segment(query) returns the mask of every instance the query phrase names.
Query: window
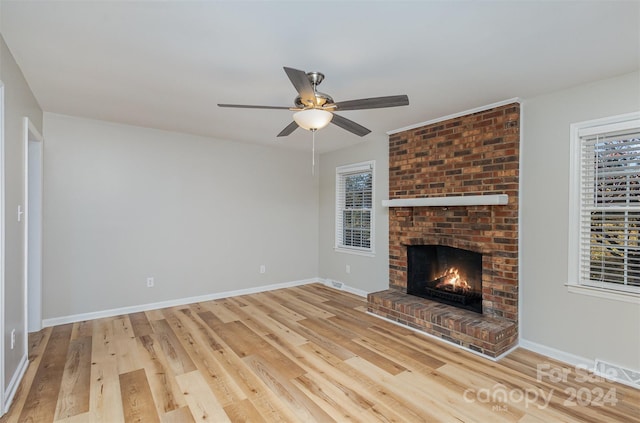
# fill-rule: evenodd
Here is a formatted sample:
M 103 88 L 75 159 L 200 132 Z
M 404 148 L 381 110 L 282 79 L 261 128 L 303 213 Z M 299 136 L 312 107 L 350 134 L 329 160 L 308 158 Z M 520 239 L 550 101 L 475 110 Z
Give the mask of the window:
M 374 211 L 373 207 L 374 201 L 374 161 L 367 162 L 344 166 L 336 168 L 336 222 L 335 249 L 339 251 L 370 255 L 374 255 Z
M 571 235 L 570 245 L 571 253 L 570 285 L 591 289 L 621 292 L 628 297 L 640 297 L 640 112 L 628 115 L 620 116 L 572 125 L 572 140 Z

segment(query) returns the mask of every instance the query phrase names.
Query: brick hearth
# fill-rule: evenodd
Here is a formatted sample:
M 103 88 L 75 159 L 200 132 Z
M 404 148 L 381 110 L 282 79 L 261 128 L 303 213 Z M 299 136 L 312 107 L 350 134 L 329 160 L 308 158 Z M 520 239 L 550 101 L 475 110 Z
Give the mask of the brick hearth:
M 423 331 L 464 347 L 494 358 L 509 350 L 517 341 L 517 324 L 508 320 L 488 317 L 469 311 L 409 295 L 399 290 L 391 289 L 368 294 L 368 311 L 413 328 Z
M 517 102 L 505 105 L 393 134 L 389 140 L 389 199 L 396 199 L 473 195 L 506 194 L 510 197 L 507 205 L 438 207 L 392 207 L 389 211 L 389 290 L 369 294 L 368 311 L 410 326 L 495 358 L 517 343 L 518 301 L 518 207 L 519 185 L 519 131 L 520 107 Z M 406 294 L 408 245 L 444 245 L 483 253 L 483 315 Z

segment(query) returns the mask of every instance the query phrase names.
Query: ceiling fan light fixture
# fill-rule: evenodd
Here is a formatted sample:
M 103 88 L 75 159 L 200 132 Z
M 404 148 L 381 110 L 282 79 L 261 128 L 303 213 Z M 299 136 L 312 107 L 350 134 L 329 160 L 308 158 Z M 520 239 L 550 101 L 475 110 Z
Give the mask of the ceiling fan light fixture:
M 293 119 L 301 128 L 312 131 L 321 129 L 327 126 L 331 121 L 333 117 L 332 113 L 328 111 L 320 109 L 307 109 L 294 113 Z

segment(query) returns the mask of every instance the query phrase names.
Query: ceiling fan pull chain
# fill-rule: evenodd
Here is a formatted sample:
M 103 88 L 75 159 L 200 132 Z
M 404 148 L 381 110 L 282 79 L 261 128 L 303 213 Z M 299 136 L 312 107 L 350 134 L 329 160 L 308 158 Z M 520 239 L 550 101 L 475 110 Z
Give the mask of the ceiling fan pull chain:
M 312 176 L 315 176 L 315 136 L 316 130 L 312 130 L 311 133 L 312 131 Z

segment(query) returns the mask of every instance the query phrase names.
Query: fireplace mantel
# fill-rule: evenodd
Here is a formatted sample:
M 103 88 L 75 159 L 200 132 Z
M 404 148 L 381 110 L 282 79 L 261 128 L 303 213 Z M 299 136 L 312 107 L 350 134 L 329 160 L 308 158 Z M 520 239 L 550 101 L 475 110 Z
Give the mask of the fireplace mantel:
M 508 194 L 496 194 L 494 195 L 481 195 L 453 196 L 397 199 L 387 200 L 382 200 L 382 207 L 432 207 L 455 206 L 491 205 L 504 205 L 508 203 Z

